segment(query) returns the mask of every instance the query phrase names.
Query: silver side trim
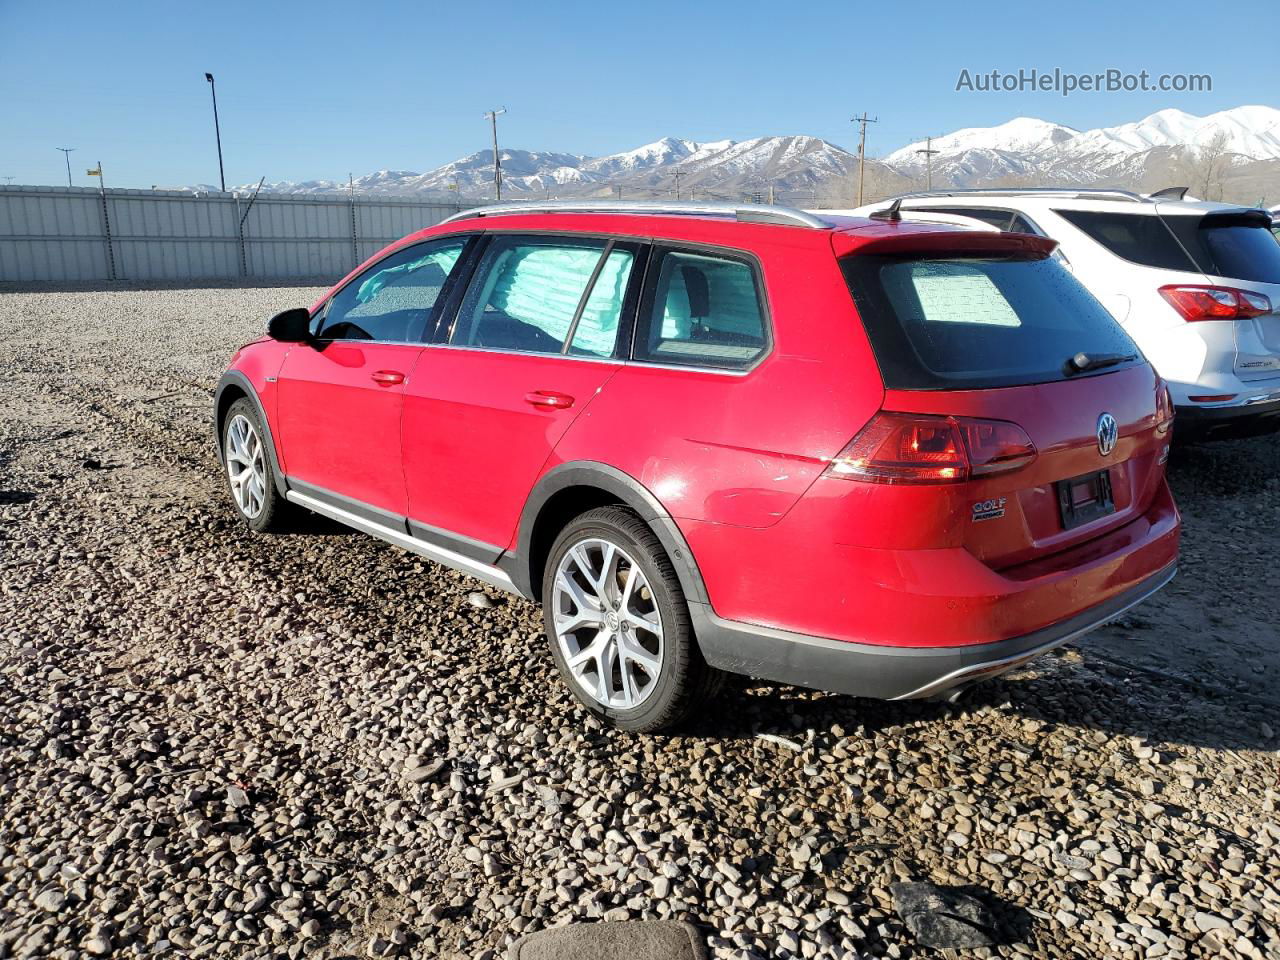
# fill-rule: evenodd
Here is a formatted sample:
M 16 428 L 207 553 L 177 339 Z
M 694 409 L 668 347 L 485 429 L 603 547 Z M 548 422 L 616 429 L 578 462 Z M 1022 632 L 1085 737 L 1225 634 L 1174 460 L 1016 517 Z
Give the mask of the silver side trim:
M 1006 672 L 1047 652 L 1052 649 L 1083 636 L 1121 616 L 1130 609 L 1144 602 L 1165 586 L 1175 577 L 1177 570 L 1175 566 L 1152 587 L 1120 608 L 1108 612 L 1094 621 L 1031 649 L 1006 657 L 962 667 L 913 691 L 893 698 L 897 700 L 922 699 L 944 693 L 963 683 L 969 678 L 978 676 L 985 680 Z
M 401 531 L 394 530 L 343 509 L 290 489 L 285 496 L 289 501 L 357 530 L 379 538 L 394 545 L 481 580 L 491 585 L 513 593 L 519 592 L 505 572 L 498 568 L 467 557 L 453 551 L 424 542 Z
M 708 203 L 675 203 L 651 201 L 532 201 L 495 204 L 473 208 L 445 219 L 442 223 L 489 216 L 554 213 L 580 213 L 718 216 L 745 222 L 798 226 L 816 229 L 830 229 L 833 225 L 816 214 L 789 207 L 761 204 Z

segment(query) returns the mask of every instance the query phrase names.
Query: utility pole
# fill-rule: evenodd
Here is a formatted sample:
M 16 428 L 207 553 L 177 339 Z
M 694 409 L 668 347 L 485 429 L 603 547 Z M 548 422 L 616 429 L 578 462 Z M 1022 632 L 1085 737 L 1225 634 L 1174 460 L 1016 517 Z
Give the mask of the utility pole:
M 68 187 L 72 187 L 72 181 L 69 160 L 69 153 L 78 148 L 68 148 L 58 147 L 57 150 L 64 152 L 64 157 L 66 160 L 67 171 Z
M 501 201 L 501 170 L 496 127 L 497 117 L 507 112 L 505 106 L 485 113 L 484 116 L 491 121 L 494 162 L 494 177 L 495 197 L 497 201 Z
M 15 177 L 11 176 L 5 176 L 4 178 L 6 181 L 6 185 L 11 185 Z
M 680 181 L 681 177 L 687 175 L 687 172 L 676 168 L 673 172 L 675 183 L 675 188 L 676 200 L 678 203 L 681 199 Z
M 221 191 L 226 192 L 222 153 L 220 139 L 220 128 L 219 124 L 216 100 L 216 88 L 214 80 L 214 76 L 210 73 L 206 71 L 205 76 L 211 88 L 217 147 L 219 166 Z
M 858 152 L 859 164 L 857 200 L 857 206 L 861 206 L 863 202 L 865 162 L 865 152 L 866 124 L 878 122 L 878 118 L 869 118 L 864 111 L 863 115 L 851 118 L 851 122 L 856 122 L 860 124 L 860 135 Z
M 926 148 L 917 150 L 914 152 L 925 156 L 926 160 L 927 182 L 926 187 L 928 191 L 932 191 L 931 162 L 932 156 L 940 152 L 940 151 L 931 148 L 932 137 L 926 137 Z
M 771 206 L 776 204 L 776 196 L 775 185 L 771 182 L 769 185 L 769 198 L 768 202 Z

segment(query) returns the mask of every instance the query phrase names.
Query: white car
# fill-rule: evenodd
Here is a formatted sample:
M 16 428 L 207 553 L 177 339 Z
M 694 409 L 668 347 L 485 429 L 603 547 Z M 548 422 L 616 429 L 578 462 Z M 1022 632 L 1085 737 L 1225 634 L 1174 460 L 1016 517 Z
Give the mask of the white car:
M 1049 236 L 1059 241 L 1059 252 L 1075 274 L 1123 326 L 1170 386 L 1182 435 L 1262 433 L 1280 429 L 1280 245 L 1270 234 L 1271 216 L 1267 211 L 1183 198 L 1186 191 L 1173 189 L 1146 196 L 1119 190 L 985 189 L 913 194 L 849 210 L 824 212 L 866 216 L 898 202 L 901 215 L 908 219 L 946 215 L 978 219 L 998 229 Z

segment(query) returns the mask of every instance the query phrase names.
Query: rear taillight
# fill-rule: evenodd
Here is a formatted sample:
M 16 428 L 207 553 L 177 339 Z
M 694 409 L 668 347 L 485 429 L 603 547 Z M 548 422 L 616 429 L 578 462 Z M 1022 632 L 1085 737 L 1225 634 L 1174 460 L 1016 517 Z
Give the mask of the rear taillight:
M 1159 288 L 1160 293 L 1187 321 L 1195 321 L 1250 318 L 1271 312 L 1271 302 L 1267 296 L 1249 291 L 1217 286 L 1183 285 L 1169 285 Z
M 832 460 L 826 472 L 832 476 L 871 482 L 895 484 L 920 484 L 962 482 L 972 478 L 1017 470 L 1034 460 L 1037 451 L 1024 430 L 1014 423 L 973 418 L 882 412 L 877 414 L 843 451 Z
M 1172 396 L 1167 384 L 1162 381 L 1157 386 L 1157 403 L 1156 432 L 1158 436 L 1163 437 L 1167 436 L 1173 424 L 1175 414 Z

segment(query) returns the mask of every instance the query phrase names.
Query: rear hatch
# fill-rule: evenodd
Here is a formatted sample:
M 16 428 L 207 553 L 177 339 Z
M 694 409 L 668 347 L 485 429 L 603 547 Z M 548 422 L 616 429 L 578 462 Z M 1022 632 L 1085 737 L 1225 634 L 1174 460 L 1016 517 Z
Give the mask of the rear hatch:
M 1147 512 L 1162 483 L 1172 413 L 1165 403 L 1165 388 L 1132 341 L 1109 314 L 1049 252 L 1053 242 L 1037 238 L 1021 251 L 994 257 L 989 249 L 879 252 L 873 243 L 842 259 L 842 267 L 876 355 L 886 388 L 883 411 L 851 445 L 850 472 L 865 471 L 864 479 L 918 485 L 922 527 L 945 530 L 936 546 L 963 546 L 993 568 L 1004 571 L 1078 547 L 1126 525 Z M 939 466 L 955 459 L 955 466 L 912 473 L 901 463 L 932 458 Z
M 1271 231 L 1272 220 L 1268 212 L 1258 209 L 1228 209 L 1205 214 L 1181 212 L 1176 204 L 1162 203 L 1157 206 L 1158 213 L 1212 287 L 1222 288 L 1216 295 L 1218 300 L 1231 301 L 1230 291 L 1237 291 L 1233 320 L 1236 350 L 1234 373 L 1243 381 L 1273 379 L 1280 376 L 1280 245 Z M 1187 319 L 1212 320 L 1214 315 L 1195 317 L 1182 310 Z M 1256 294 L 1267 298 L 1260 307 Z M 1253 298 L 1239 296 L 1240 292 L 1254 294 Z

